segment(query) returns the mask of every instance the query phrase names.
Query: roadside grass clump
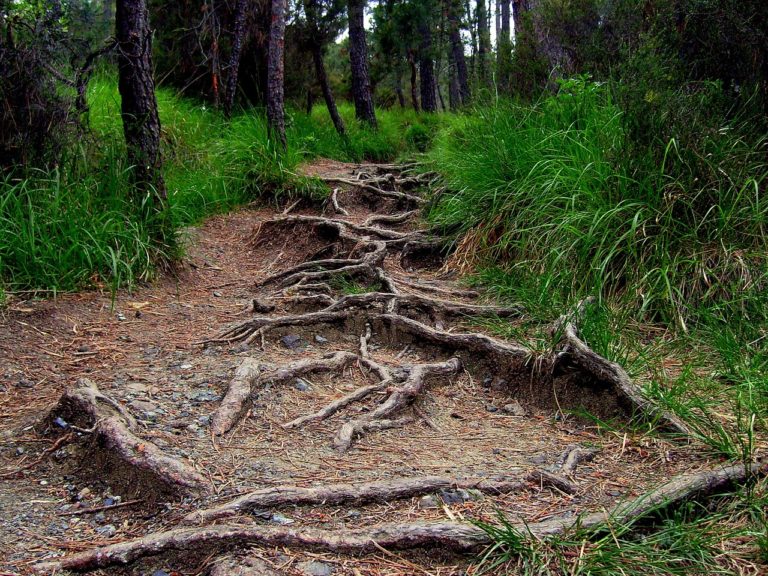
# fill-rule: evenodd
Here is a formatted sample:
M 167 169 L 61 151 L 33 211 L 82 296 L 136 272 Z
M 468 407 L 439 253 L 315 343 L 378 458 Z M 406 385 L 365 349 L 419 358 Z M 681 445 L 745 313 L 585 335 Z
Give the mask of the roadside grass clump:
M 563 83 L 559 92 L 531 105 L 506 100 L 453 119 L 437 138 L 429 157 L 435 170 L 442 174 L 447 191 L 429 215 L 435 226 L 457 231 L 461 239 L 455 260 L 466 269 L 494 266 L 513 277 L 514 292 L 533 301 L 555 299 L 568 302 L 590 294 L 604 298 L 621 298 L 643 319 L 677 325 L 684 330 L 697 320 L 699 308 L 717 303 L 724 315 L 745 314 L 760 306 L 768 281 L 768 257 L 765 252 L 768 208 L 762 197 L 768 171 L 768 136 L 751 133 L 746 119 L 724 119 L 721 126 L 704 131 L 699 142 L 684 147 L 677 139 L 655 143 L 664 150 L 657 165 L 657 149 L 643 154 L 629 141 L 624 116 L 607 87 L 580 77 Z
M 562 535 L 539 539 L 501 515 L 494 522 L 475 522 L 487 532 L 494 542 L 478 559 L 473 574 L 514 574 L 522 576 L 557 575 L 623 576 L 628 574 L 649 576 L 760 573 L 760 565 L 765 562 L 766 516 L 766 482 L 762 481 L 747 489 L 713 499 L 706 505 L 690 502 L 671 510 L 659 509 L 648 516 L 626 522 L 610 519 L 602 526 L 587 530 L 576 527 Z

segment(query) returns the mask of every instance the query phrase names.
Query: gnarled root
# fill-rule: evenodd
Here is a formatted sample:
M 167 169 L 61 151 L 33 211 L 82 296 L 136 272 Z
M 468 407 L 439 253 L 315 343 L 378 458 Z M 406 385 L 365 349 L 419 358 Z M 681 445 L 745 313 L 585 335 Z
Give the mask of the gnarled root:
M 322 530 L 307 528 L 303 529 L 252 525 L 224 525 L 177 529 L 153 534 L 75 554 L 57 561 L 38 564 L 35 568 L 38 573 L 50 573 L 61 569 L 86 570 L 130 563 L 142 557 L 173 550 L 196 550 L 235 545 L 296 546 L 338 552 L 368 552 L 382 548 L 403 549 L 440 546 L 457 551 L 474 551 L 492 543 L 489 534 L 475 525 L 454 522 L 385 524 L 370 528 Z M 619 523 L 626 525 L 637 519 L 650 516 L 662 509 L 676 506 L 689 499 L 701 499 L 734 485 L 768 473 L 768 466 L 764 463 L 749 466 L 739 465 L 718 467 L 695 474 L 679 476 L 668 483 L 631 501 L 620 504 L 610 511 L 595 513 L 579 517 L 556 517 L 539 523 L 513 524 L 515 528 L 539 538 L 561 534 L 573 528 L 598 532 L 607 525 Z
M 87 428 L 107 458 L 116 459 L 129 470 L 142 477 L 148 476 L 158 483 L 173 491 L 185 493 L 206 492 L 209 486 L 208 481 L 200 474 L 179 460 L 168 456 L 152 442 L 137 437 L 134 433 L 136 422 L 117 402 L 100 392 L 93 382 L 83 379 L 78 382 L 78 386 L 64 394 L 50 414 L 49 419 L 61 418 L 72 425 L 77 424 L 79 430 Z

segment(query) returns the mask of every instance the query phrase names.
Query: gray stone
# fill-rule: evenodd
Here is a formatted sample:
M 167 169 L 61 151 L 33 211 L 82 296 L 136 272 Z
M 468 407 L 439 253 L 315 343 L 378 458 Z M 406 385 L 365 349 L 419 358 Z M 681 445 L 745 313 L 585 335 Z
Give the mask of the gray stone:
M 270 521 L 277 524 L 282 525 L 287 525 L 292 524 L 296 521 L 278 513 L 275 513 L 270 516 Z
M 34 387 L 35 383 L 29 379 L 21 378 L 17 381 L 16 385 L 17 387 L 22 388 L 29 389 Z
M 309 561 L 298 564 L 297 568 L 306 576 L 330 576 L 334 573 L 334 569 L 331 565 L 321 562 L 313 560 L 314 561 Z
M 26 450 L 22 447 L 17 447 L 15 451 L 16 456 L 20 456 L 24 455 L 25 451 Z
M 280 338 L 281 342 L 287 349 L 292 350 L 296 350 L 301 349 L 305 345 L 300 336 L 296 335 L 287 335 Z
M 99 534 L 106 537 L 111 537 L 115 535 L 117 531 L 116 527 L 111 524 L 110 524 L 96 528 L 96 532 Z
M 310 385 L 304 380 L 300 378 L 296 378 L 294 382 L 294 387 L 295 389 L 303 392 L 311 390 L 310 389 Z
M 420 498 L 418 502 L 418 508 L 423 509 L 433 509 L 438 508 L 438 503 L 437 498 L 433 495 L 425 495 Z
M 320 335 L 315 335 L 314 339 L 316 343 L 320 344 L 324 344 L 328 343 L 328 339 Z
M 152 573 L 152 576 L 170 576 L 169 573 L 164 570 L 157 570 Z
M 157 406 L 150 402 L 139 400 L 134 400 L 129 403 L 130 408 L 140 412 L 149 413 L 156 412 Z
M 214 297 L 220 298 L 222 295 L 222 293 L 218 291 L 214 291 L 213 294 Z
M 193 367 L 193 365 L 188 363 L 185 363 L 180 365 L 180 369 L 185 370 L 191 370 Z
M 495 406 L 491 404 L 487 405 L 486 405 L 485 409 L 489 412 L 494 413 L 498 411 L 498 408 Z
M 506 413 L 513 416 L 526 416 L 527 413 L 525 409 L 517 400 L 513 400 L 513 401 L 503 406 L 503 411 Z
M 462 489 L 444 489 L 439 492 L 440 497 L 446 505 L 462 504 L 466 502 L 475 501 L 482 499 L 482 494 L 478 491 L 474 491 Z
M 200 416 L 198 419 L 198 424 L 201 426 L 208 426 L 210 423 L 210 419 L 211 419 L 209 415 L 203 415 L 205 416 Z

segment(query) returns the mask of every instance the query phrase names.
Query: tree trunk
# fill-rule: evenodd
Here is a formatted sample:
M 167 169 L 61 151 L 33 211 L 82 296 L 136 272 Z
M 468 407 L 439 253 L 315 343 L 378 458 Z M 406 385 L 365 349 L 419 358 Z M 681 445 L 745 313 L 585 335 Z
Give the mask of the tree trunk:
M 448 4 L 448 21 L 451 59 L 453 68 L 455 72 L 455 78 L 458 90 L 459 100 L 460 104 L 467 105 L 470 101 L 471 97 L 469 85 L 463 44 L 460 33 L 460 12 L 462 8 L 460 0 L 447 0 Z
M 375 129 L 377 125 L 371 90 L 367 58 L 367 50 L 364 23 L 364 14 L 365 0 L 348 0 L 349 36 L 352 85 L 353 96 L 357 119 L 366 122 Z
M 245 32 L 245 24 L 248 7 L 248 0 L 238 0 L 235 10 L 234 21 L 234 27 L 232 35 L 232 45 L 229 64 L 229 72 L 227 80 L 227 85 L 224 102 L 224 110 L 226 118 L 230 118 L 234 104 L 237 91 L 240 59 L 241 55 Z
M 435 84 L 434 63 L 432 57 L 432 34 L 429 16 L 423 18 L 419 24 L 420 45 L 419 52 L 419 64 L 421 103 L 422 110 L 426 112 L 437 112 L 437 104 L 435 90 Z
M 496 0 L 495 11 L 495 30 L 496 34 L 497 48 L 499 45 L 499 40 L 501 33 L 501 10 L 502 0 Z
M 312 52 L 315 68 L 316 76 L 321 88 L 329 114 L 339 135 L 343 137 L 346 135 L 345 126 L 343 121 L 339 114 L 335 101 L 327 76 L 322 53 L 322 48 L 317 42 L 313 46 Z
M 412 105 L 417 114 L 420 110 L 417 86 L 417 71 L 414 52 L 410 50 L 408 58 L 410 69 L 410 77 L 411 95 Z
M 144 0 L 118 0 L 116 6 L 115 30 L 118 49 L 119 90 L 121 97 L 121 113 L 127 149 L 128 160 L 133 167 L 133 174 L 140 197 L 150 191 L 160 201 L 153 203 L 154 210 L 163 212 L 166 190 L 161 170 L 162 166 L 160 146 L 161 129 L 156 100 L 151 58 L 152 50 L 148 11 Z
M 477 21 L 479 42 L 478 55 L 478 64 L 480 84 L 485 87 L 489 86 L 491 81 L 488 64 L 488 56 L 490 52 L 490 34 L 488 26 L 487 14 L 485 0 L 477 0 Z
M 285 128 L 284 99 L 284 44 L 286 0 L 271 0 L 271 17 L 268 52 L 268 79 L 267 112 L 268 126 L 270 137 L 279 143 L 284 151 L 287 147 Z
M 102 7 L 102 19 L 104 23 L 109 30 L 113 17 L 113 8 L 114 0 L 103 0 Z
M 403 109 L 406 107 L 405 97 L 404 96 L 402 84 L 402 69 L 400 64 L 399 64 L 396 71 L 396 92 L 400 108 Z
M 497 39 L 498 53 L 497 57 L 498 71 L 497 69 L 498 84 L 503 91 L 508 91 L 510 87 L 511 59 L 512 57 L 511 51 L 512 47 L 511 43 L 510 16 L 510 0 L 500 0 L 501 6 L 501 21 L 500 34 Z
M 476 22 L 477 24 L 476 13 L 473 18 L 470 1 L 469 0 L 465 0 L 465 12 L 469 21 L 470 40 L 471 44 L 470 65 L 470 73 L 473 84 L 477 79 L 477 70 L 476 63 L 478 47 L 477 46 Z

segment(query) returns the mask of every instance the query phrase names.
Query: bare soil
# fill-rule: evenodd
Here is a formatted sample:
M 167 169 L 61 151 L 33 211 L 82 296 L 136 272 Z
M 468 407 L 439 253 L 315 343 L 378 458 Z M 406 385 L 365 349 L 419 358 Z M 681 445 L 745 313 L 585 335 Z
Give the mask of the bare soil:
M 316 255 L 336 241 L 312 225 L 274 226 L 275 211 L 260 208 L 213 218 L 190 232 L 188 258 L 177 273 L 130 292 L 91 291 L 45 299 L 14 298 L 0 322 L 0 574 L 30 574 L 38 563 L 180 526 L 184 516 L 256 489 L 278 486 L 308 487 L 432 476 L 468 479 L 524 478 L 525 489 L 503 494 L 453 490 L 383 502 L 283 507 L 238 515 L 227 523 L 336 530 L 410 522 L 496 520 L 499 511 L 514 521 L 534 522 L 611 508 L 619 501 L 641 494 L 678 473 L 699 470 L 707 464 L 685 444 L 624 432 L 602 432 L 568 414 L 583 398 L 591 410 L 603 400 L 613 414 L 617 402 L 610 390 L 569 380 L 572 393 L 558 398 L 552 377 L 538 380 L 532 367 L 509 377 L 507 367 L 412 336 L 404 338 L 371 319 L 370 357 L 379 364 L 393 368 L 461 357 L 463 368 L 455 374 L 429 378 L 420 394 L 401 412 L 411 420 L 400 426 L 363 433 L 342 453 L 332 443 L 341 425 L 372 413 L 396 386 L 382 390 L 322 421 L 287 430 L 283 425 L 373 381 L 369 371 L 354 363 L 339 372 L 314 373 L 274 385 L 253 384 L 251 404 L 229 433 L 215 438 L 209 426 L 237 368 L 247 358 L 255 359 L 262 373 L 339 350 L 358 353 L 366 327 L 365 315 L 339 323 L 294 325 L 273 330 L 248 345 L 237 339 L 225 345 L 202 345 L 228 327 L 253 318 L 252 298 L 266 299 L 276 307 L 268 318 L 317 310 L 294 299 L 291 292 L 256 283 Z M 202 545 L 196 549 L 150 556 L 128 565 L 94 571 L 99 574 L 335 574 L 339 575 L 472 574 L 472 555 L 439 548 L 392 551 L 383 548 L 360 554 L 314 551 L 284 545 L 232 549 Z M 135 434 L 202 475 L 211 484 L 208 492 L 182 494 L 142 479 L 84 431 L 47 418 L 60 396 L 85 377 L 137 419 Z M 410 293 L 462 303 L 478 303 L 465 294 L 466 289 L 432 257 L 405 263 L 389 249 L 382 269 Z M 400 213 L 408 209 L 400 200 L 367 194 L 344 184 L 336 198 L 349 216 L 335 215 L 332 207 L 300 207 L 290 215 L 325 215 L 360 224 L 374 214 Z M 576 447 L 595 449 L 597 454 L 566 477 L 576 490 L 571 495 L 545 482 L 533 482 L 529 473 L 541 470 L 557 474 L 565 456 Z M 450 319 L 421 310 L 413 317 L 448 334 L 465 332 L 466 318 Z M 359 167 L 324 160 L 306 168 L 315 175 L 351 178 Z M 327 280 L 334 297 L 371 289 L 347 278 Z M 415 218 L 383 228 L 408 233 L 421 227 Z M 513 410 L 518 401 L 526 414 Z

